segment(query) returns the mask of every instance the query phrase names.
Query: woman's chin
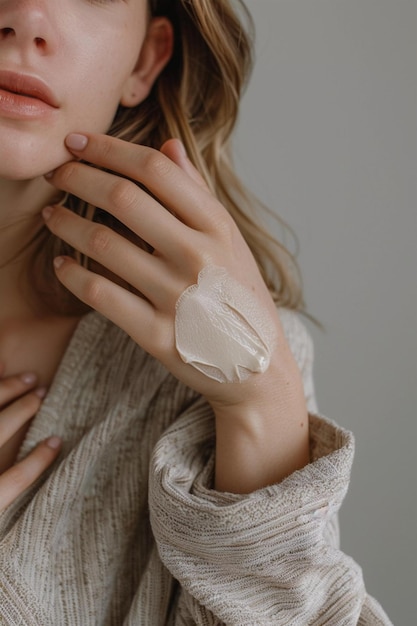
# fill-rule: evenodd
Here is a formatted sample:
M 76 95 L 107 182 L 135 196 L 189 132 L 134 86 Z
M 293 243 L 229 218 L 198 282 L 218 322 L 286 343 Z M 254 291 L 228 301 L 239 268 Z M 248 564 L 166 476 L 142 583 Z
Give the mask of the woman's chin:
M 7 181 L 22 182 L 31 180 L 45 176 L 45 175 L 73 158 L 64 148 L 60 154 L 50 155 L 47 157 L 39 155 L 40 156 L 28 159 L 26 154 L 23 158 L 15 158 L 15 155 L 11 155 L 7 158 L 2 159 L 1 150 L 0 151 L 0 180 Z

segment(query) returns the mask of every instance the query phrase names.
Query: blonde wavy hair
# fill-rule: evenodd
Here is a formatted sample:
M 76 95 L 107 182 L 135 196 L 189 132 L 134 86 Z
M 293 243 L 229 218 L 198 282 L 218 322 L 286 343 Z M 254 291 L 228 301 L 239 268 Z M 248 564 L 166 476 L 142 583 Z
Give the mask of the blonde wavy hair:
M 299 310 L 304 310 L 300 273 L 293 255 L 269 234 L 267 228 L 260 225 L 259 218 L 260 203 L 244 187 L 234 172 L 231 154 L 231 136 L 237 120 L 241 95 L 250 75 L 253 62 L 253 22 L 242 0 L 150 0 L 151 15 L 169 17 L 174 27 L 176 44 L 172 58 L 156 82 L 152 91 L 146 100 L 134 108 L 119 107 L 108 134 L 134 143 L 159 148 L 169 138 L 176 137 L 181 139 L 191 160 L 203 176 L 213 192 L 231 214 L 252 251 L 266 283 L 278 305 Z M 87 308 L 59 285 L 52 271 L 52 257 L 62 254 L 74 255 L 87 267 L 89 262 L 65 243 L 44 230 L 33 267 L 38 291 L 58 313 L 80 314 Z M 121 223 L 98 208 L 89 206 L 77 198 L 69 196 L 65 204 L 78 214 L 108 225 L 132 238 Z M 288 227 L 277 217 L 285 233 Z

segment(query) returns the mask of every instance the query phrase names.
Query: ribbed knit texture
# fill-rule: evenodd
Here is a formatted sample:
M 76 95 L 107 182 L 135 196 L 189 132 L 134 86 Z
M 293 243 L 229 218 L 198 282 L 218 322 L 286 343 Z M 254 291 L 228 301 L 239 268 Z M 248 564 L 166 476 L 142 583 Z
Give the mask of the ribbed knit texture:
M 337 513 L 347 489 L 354 448 L 352 435 L 325 419 L 310 414 L 312 462 L 280 483 L 246 496 L 215 492 L 211 487 L 213 480 L 213 415 L 208 405 L 196 394 L 175 380 L 157 361 L 147 355 L 119 329 L 94 312 L 79 324 L 43 405 L 33 421 L 20 453 L 21 458 L 40 440 L 54 433 L 64 438 L 63 451 L 54 466 L 0 516 L 0 625 L 11 626 L 146 626 L 232 625 L 241 626 L 291 625 L 386 626 L 391 623 L 378 604 L 365 591 L 360 568 L 338 549 Z M 280 311 L 285 332 L 303 376 L 310 412 L 316 411 L 311 373 L 312 347 L 308 334 L 294 313 Z

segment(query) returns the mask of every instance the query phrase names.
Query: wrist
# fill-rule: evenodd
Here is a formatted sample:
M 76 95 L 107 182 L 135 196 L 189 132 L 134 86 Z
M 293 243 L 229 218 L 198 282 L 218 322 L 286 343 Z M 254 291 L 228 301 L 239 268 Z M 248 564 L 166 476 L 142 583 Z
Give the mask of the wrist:
M 230 405 L 213 405 L 216 422 L 216 474 L 215 485 L 218 490 L 246 493 L 280 481 L 294 471 L 301 468 L 309 462 L 308 416 L 300 375 L 288 376 L 288 369 L 285 377 L 269 383 L 268 389 L 259 384 L 255 393 L 241 402 Z

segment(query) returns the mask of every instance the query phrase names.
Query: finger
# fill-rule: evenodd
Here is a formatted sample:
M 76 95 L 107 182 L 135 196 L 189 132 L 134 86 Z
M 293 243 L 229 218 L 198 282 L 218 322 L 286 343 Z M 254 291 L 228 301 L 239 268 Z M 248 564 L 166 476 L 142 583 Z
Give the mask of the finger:
M 4 445 L 25 423 L 32 419 L 39 409 L 43 397 L 45 394 L 45 389 L 40 389 L 34 392 L 28 393 L 20 397 L 8 405 L 0 411 L 0 446 Z
M 158 342 L 156 322 L 157 314 L 155 309 L 150 303 L 109 280 L 105 277 L 94 273 L 78 265 L 74 260 L 67 257 L 58 257 L 54 262 L 56 274 L 61 283 L 78 298 L 89 306 L 96 310 L 120 327 L 147 351 L 154 355 L 152 346 Z
M 60 439 L 56 437 L 52 437 L 41 443 L 24 459 L 5 472 L 0 477 L 0 512 L 8 506 L 27 489 L 30 485 L 34 483 L 52 463 L 58 455 L 62 444 Z
M 94 273 L 78 265 L 74 260 L 67 257 L 58 257 L 54 263 L 57 276 L 63 285 L 89 306 L 99 312 L 126 332 L 138 344 L 147 352 L 166 364 L 166 355 L 175 351 L 172 319 L 175 312 L 175 301 L 171 302 L 171 307 L 164 313 L 158 312 L 150 303 L 100 275 Z
M 70 193 L 93 205 L 103 209 L 115 217 L 143 240 L 160 252 L 173 255 L 177 254 L 178 246 L 189 237 L 189 228 L 180 221 L 147 193 L 133 182 L 115 175 L 97 169 L 84 164 L 73 161 L 59 168 L 50 181 L 62 190 Z
M 73 149 L 71 140 L 75 135 L 71 135 L 66 139 L 67 146 L 76 156 L 94 164 L 106 168 L 142 183 L 153 194 L 160 200 L 162 204 L 174 212 L 186 224 L 192 228 L 205 231 L 210 229 L 214 217 L 225 211 L 211 194 L 203 189 L 197 184 L 179 167 L 159 151 L 151 148 L 130 143 L 104 135 L 91 134 L 85 135 L 87 142 L 82 150 Z M 62 167 L 71 167 L 71 163 Z
M 35 386 L 37 381 L 36 373 L 28 372 L 17 376 L 8 377 L 0 380 L 0 407 L 3 406 Z
M 175 275 L 166 265 L 162 258 L 149 254 L 109 228 L 100 224 L 93 223 L 73 213 L 64 207 L 57 206 L 44 209 L 43 214 L 48 227 L 53 233 L 90 258 L 96 261 L 139 291 L 154 304 L 160 304 L 170 297 L 177 296 L 185 288 L 184 283 L 179 283 Z
M 194 166 L 188 157 L 183 143 L 179 139 L 173 138 L 168 140 L 161 146 L 160 151 L 172 161 L 178 165 L 192 179 L 203 189 L 209 192 L 209 189 L 204 179 L 199 172 Z

